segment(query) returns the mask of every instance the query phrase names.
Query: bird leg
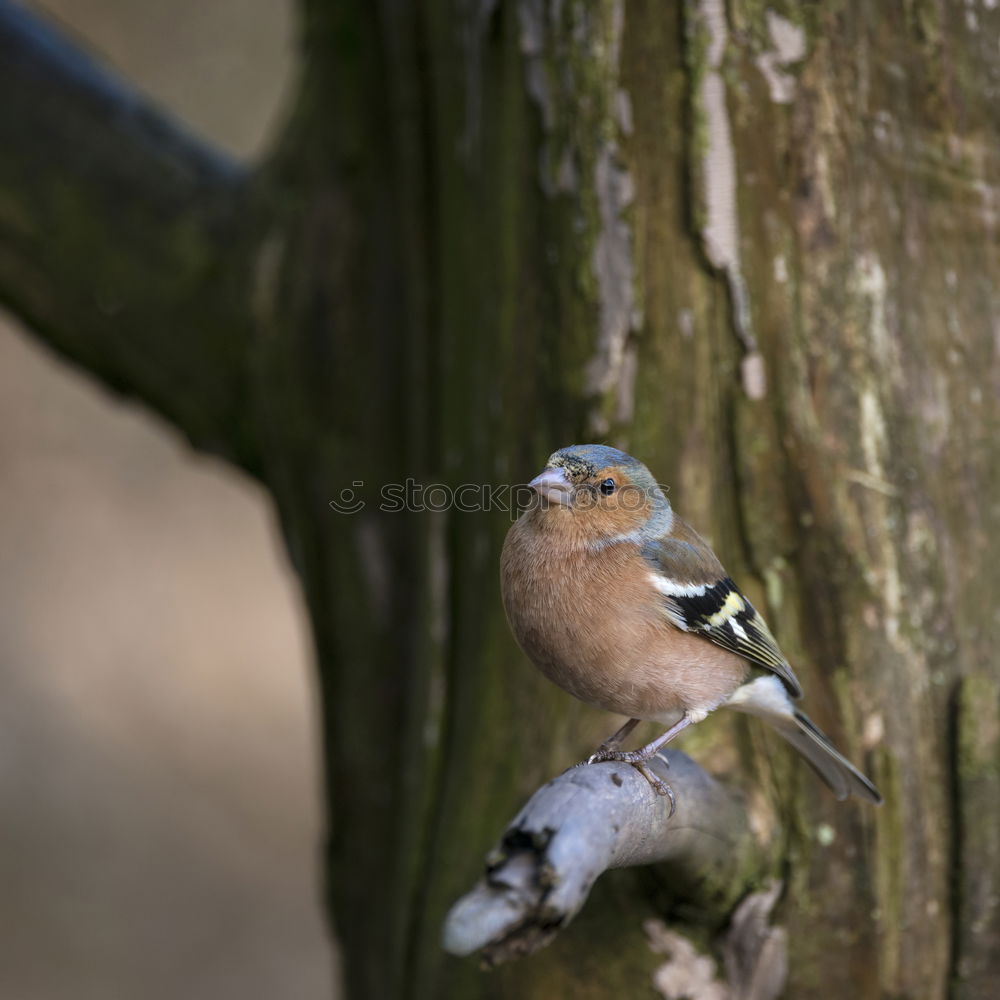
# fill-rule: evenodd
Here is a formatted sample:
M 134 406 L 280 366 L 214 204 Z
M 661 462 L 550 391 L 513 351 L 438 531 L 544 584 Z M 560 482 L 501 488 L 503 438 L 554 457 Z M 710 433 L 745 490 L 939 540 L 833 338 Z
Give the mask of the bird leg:
M 630 720 L 588 759 L 588 763 L 595 763 L 603 761 L 617 761 L 633 765 L 643 775 L 658 794 L 670 796 L 673 811 L 674 797 L 668 785 L 652 773 L 646 764 L 667 743 L 694 721 L 686 714 L 677 723 L 656 739 L 642 748 L 632 751 L 622 751 L 615 748 L 634 727 L 638 720 Z
M 641 748 L 631 751 L 622 751 L 613 748 L 615 741 L 620 742 L 617 738 L 624 735 L 633 728 L 636 720 L 632 720 L 594 753 L 590 759 L 591 764 L 601 761 L 612 760 L 632 764 L 639 764 L 649 760 L 668 742 L 692 723 L 692 719 L 686 713 L 680 720 L 658 738 Z
M 617 750 L 625 739 L 632 731 L 636 727 L 640 720 L 633 718 L 625 722 L 615 733 L 602 743 L 588 761 L 588 763 L 593 763 L 597 758 L 597 754 L 604 753 Z

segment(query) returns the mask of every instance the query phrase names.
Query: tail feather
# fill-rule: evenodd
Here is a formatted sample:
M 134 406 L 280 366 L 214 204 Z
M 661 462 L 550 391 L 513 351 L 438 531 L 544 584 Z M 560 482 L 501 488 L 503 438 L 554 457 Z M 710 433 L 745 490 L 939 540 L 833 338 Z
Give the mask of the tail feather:
M 803 713 L 796 709 L 786 689 L 778 677 L 768 675 L 758 677 L 739 688 L 727 703 L 729 707 L 762 718 L 772 725 L 803 757 L 840 801 L 852 794 L 871 803 L 878 804 L 882 802 L 882 797 L 872 782 L 853 766 L 833 745 L 821 730 Z
M 833 745 L 821 730 L 801 711 L 796 710 L 792 718 L 785 720 L 769 719 L 777 730 L 804 758 L 818 775 L 830 788 L 840 801 L 852 794 L 871 803 L 880 804 L 883 798 L 871 781 L 848 761 Z

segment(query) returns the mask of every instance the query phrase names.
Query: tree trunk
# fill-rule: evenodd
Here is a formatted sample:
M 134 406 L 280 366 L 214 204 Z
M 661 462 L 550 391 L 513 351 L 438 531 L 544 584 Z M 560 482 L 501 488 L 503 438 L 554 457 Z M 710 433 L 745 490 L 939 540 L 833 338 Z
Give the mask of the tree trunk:
M 380 492 L 393 483 L 496 486 L 526 481 L 555 447 L 590 439 L 621 445 L 647 463 L 766 616 L 804 685 L 808 713 L 882 788 L 884 807 L 839 804 L 754 720 L 715 717 L 696 727 L 683 747 L 745 796 L 752 828 L 765 848 L 756 878 L 785 882 L 772 920 L 788 930 L 789 997 L 988 997 L 1000 972 L 997 631 L 1000 582 L 1000 155 L 997 6 L 908 0 L 900 4 L 629 0 L 303 1 L 303 84 L 283 139 L 246 188 L 219 284 L 209 263 L 185 287 L 226 323 L 225 406 L 178 406 L 185 385 L 150 390 L 140 361 L 125 352 L 109 376 L 179 422 L 196 440 L 236 457 L 271 487 L 309 604 L 319 656 L 330 810 L 329 897 L 353 998 L 640 996 L 662 962 L 642 929 L 647 918 L 669 918 L 706 949 L 730 919 L 732 905 L 682 907 L 654 868 L 608 873 L 576 921 L 546 950 L 487 975 L 440 950 L 443 915 L 479 874 L 486 849 L 537 785 L 587 753 L 617 725 L 547 684 L 516 650 L 501 614 L 497 557 L 511 511 L 442 509 L 443 491 L 410 496 L 431 509 L 399 511 Z M 0 172 L 0 293 L 18 309 L 15 260 L 28 241 L 9 206 L 24 178 Z M 39 332 L 80 363 L 105 371 L 52 309 Z M 41 261 L 58 301 L 61 260 Z M 136 281 L 111 262 L 107 281 Z M 232 442 L 217 437 L 236 407 Z

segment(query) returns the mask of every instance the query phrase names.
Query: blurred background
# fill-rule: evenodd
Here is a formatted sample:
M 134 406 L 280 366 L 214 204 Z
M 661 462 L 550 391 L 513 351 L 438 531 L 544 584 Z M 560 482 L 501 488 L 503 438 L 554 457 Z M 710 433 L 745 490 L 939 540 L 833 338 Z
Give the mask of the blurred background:
M 7 317 L 0 317 L 0 989 L 2 1000 L 114 1000 L 118 998 L 327 998 L 336 980 L 320 903 L 320 819 L 317 733 L 303 608 L 279 540 L 271 503 L 256 485 L 219 463 L 195 454 L 171 429 L 55 359 Z M 268 144 L 292 80 L 292 4 L 283 0 L 174 0 L 48 0 L 34 5 L 194 127 L 239 156 L 255 154 Z

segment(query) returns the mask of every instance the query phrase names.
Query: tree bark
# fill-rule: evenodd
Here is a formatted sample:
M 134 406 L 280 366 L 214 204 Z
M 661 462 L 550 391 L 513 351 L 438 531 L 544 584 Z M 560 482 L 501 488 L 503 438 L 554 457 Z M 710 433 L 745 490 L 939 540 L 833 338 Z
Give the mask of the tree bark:
M 995 318 L 1000 312 L 997 8 L 950 4 L 662 1 L 304 2 L 302 89 L 274 154 L 248 179 L 141 114 L 122 121 L 117 97 L 60 68 L 10 33 L 13 7 L 0 3 L 0 294 L 43 338 L 101 377 L 142 397 L 193 437 L 251 467 L 272 490 L 309 605 L 319 659 L 331 821 L 329 894 L 353 997 L 616 997 L 644 990 L 660 961 L 641 930 L 645 918 L 671 916 L 704 949 L 733 910 L 731 905 L 674 906 L 656 868 L 608 873 L 571 927 L 549 948 L 487 976 L 440 951 L 440 925 L 505 820 L 547 775 L 582 757 L 616 726 L 545 684 L 514 648 L 501 614 L 495 571 L 509 510 L 393 510 L 380 492 L 386 484 L 523 483 L 556 446 L 595 439 L 625 446 L 670 485 L 673 504 L 709 536 L 734 578 L 764 612 L 804 684 L 808 713 L 882 788 L 882 809 L 838 804 L 751 719 L 708 719 L 683 746 L 745 795 L 751 827 L 780 848 L 759 873 L 785 877 L 773 919 L 788 930 L 789 997 L 988 997 L 1000 972 L 995 895 L 1000 857 L 988 832 L 997 770 L 996 610 L 1000 603 L 1000 361 Z
M 0 0 L 0 256 L 0 287 L 3 302 L 55 348 L 114 387 L 137 396 L 181 429 L 195 444 L 254 468 L 255 450 L 246 391 L 250 317 L 237 269 L 247 173 L 243 167 L 188 133 L 111 74 L 11 0 Z

